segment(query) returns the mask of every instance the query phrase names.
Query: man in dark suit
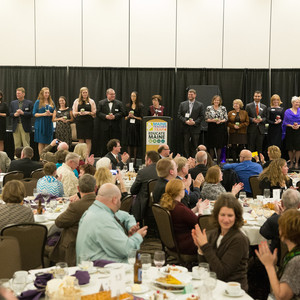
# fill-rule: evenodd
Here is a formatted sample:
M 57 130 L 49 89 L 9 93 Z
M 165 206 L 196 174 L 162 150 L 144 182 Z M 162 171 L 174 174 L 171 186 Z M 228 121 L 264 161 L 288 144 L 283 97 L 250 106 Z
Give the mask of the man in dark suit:
M 246 105 L 246 110 L 249 116 L 250 123 L 248 127 L 248 147 L 251 152 L 257 151 L 262 154 L 262 148 L 264 136 L 265 129 L 265 125 L 267 114 L 267 107 L 261 103 L 262 95 L 262 91 L 255 91 L 253 98 L 254 100 L 253 102 Z
M 12 125 L 14 142 L 15 148 L 21 147 L 30 146 L 30 134 L 32 126 L 31 125 L 31 121 L 32 115 L 33 105 L 32 101 L 24 99 L 25 95 L 25 90 L 22 86 L 16 89 L 16 94 L 17 100 L 11 101 L 10 106 L 10 116 L 12 119 Z
M 99 119 L 99 127 L 103 133 L 103 145 L 107 144 L 109 140 L 114 139 L 121 139 L 121 121 L 125 114 L 125 109 L 121 101 L 115 99 L 115 95 L 116 95 L 115 91 L 110 87 L 106 92 L 106 99 L 100 100 L 97 105 L 97 116 Z M 104 156 L 106 151 L 104 147 L 102 150 L 102 156 Z
M 95 190 L 96 184 L 96 180 L 91 174 L 85 174 L 81 176 L 78 182 L 78 190 L 81 196 L 80 200 L 70 203 L 70 204 L 66 211 L 61 214 L 55 221 L 55 225 L 59 228 L 63 229 L 59 240 L 55 246 L 53 251 L 51 254 L 50 259 L 55 262 L 64 261 L 68 263 L 68 266 L 76 266 L 76 253 L 75 249 L 76 243 L 76 238 L 78 229 L 78 225 L 81 217 L 86 210 L 92 205 L 96 198 Z
M 195 156 L 195 150 L 198 144 L 201 127 L 201 122 L 204 117 L 204 111 L 203 104 L 200 102 L 195 100 L 196 98 L 196 92 L 193 88 L 188 91 L 188 100 L 180 103 L 178 113 L 178 117 L 181 121 L 183 125 L 184 147 L 185 157 Z
M 107 151 L 110 151 L 104 156 L 107 157 L 111 160 L 112 165 L 112 169 L 114 170 L 118 167 L 122 170 L 124 166 L 127 162 L 129 158 L 129 157 L 128 153 L 124 152 L 121 156 L 120 151 L 121 153 L 121 148 L 120 141 L 117 139 L 111 139 L 107 144 Z
M 202 173 L 204 177 L 206 176 L 207 168 L 207 153 L 204 151 L 198 151 L 195 158 L 196 160 L 196 165 L 194 168 L 190 169 L 189 168 L 189 173 L 190 173 L 193 180 L 195 180 L 199 173 Z
M 132 208 L 132 213 L 137 221 L 139 221 L 143 219 L 145 215 L 147 208 L 149 200 L 148 195 L 148 181 L 152 179 L 157 179 L 158 177 L 156 170 L 156 164 L 160 158 L 159 154 L 155 151 L 148 151 L 145 157 L 145 161 L 146 167 L 138 171 L 135 181 L 131 187 L 130 192 L 132 195 L 136 195 L 136 198 Z
M 21 153 L 21 159 L 19 160 L 13 160 L 10 165 L 9 172 L 14 171 L 22 171 L 24 174 L 24 178 L 28 178 L 31 176 L 31 172 L 35 170 L 43 167 L 42 163 L 35 161 L 31 160 L 34 154 L 33 150 L 31 147 L 27 146 L 25 147 L 24 147 Z

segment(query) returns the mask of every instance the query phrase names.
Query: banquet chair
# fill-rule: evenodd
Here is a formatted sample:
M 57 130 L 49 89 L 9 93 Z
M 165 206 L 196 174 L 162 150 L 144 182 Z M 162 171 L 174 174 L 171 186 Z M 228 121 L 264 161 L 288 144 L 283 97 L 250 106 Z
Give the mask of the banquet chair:
M 262 195 L 263 193 L 262 189 L 259 186 L 259 180 L 257 175 L 253 176 L 250 176 L 249 178 L 249 182 L 251 189 L 253 197 L 254 199 L 255 197 L 256 199 L 257 195 Z
M 175 237 L 174 231 L 173 229 L 173 225 L 170 213 L 167 209 L 163 208 L 158 204 L 154 204 L 152 207 L 153 214 L 157 225 L 159 234 L 163 249 L 166 253 L 167 256 L 172 256 L 176 258 L 180 264 L 185 265 L 194 261 L 197 261 L 197 255 L 191 255 L 181 254 L 178 247 Z
M 21 180 L 25 187 L 26 193 L 25 197 L 29 196 L 33 196 L 33 191 L 35 187 L 36 189 L 37 183 L 37 179 L 35 178 L 26 178 Z
M 212 222 L 211 215 L 203 215 L 199 217 L 198 222 L 201 230 L 206 229 L 206 231 L 209 230 L 216 228 L 215 227 L 213 223 Z
M 131 194 L 127 195 L 121 202 L 121 205 L 120 210 L 126 211 L 126 212 L 130 213 L 133 201 L 133 195 L 129 195 Z
M 16 271 L 21 270 L 21 260 L 20 249 L 18 241 L 15 237 L 11 236 L 0 236 L 0 278 L 11 278 Z
M 153 199 L 153 193 L 157 180 L 158 179 L 152 179 L 148 181 L 148 206 L 151 208 L 154 202 Z
M 37 179 L 37 180 L 43 177 L 44 175 L 45 177 L 45 174 L 43 170 L 43 168 L 38 168 L 40 169 L 37 169 L 31 172 L 31 178 Z
M 41 224 L 31 223 L 23 223 L 21 224 L 10 225 L 5 227 L 1 230 L 1 236 L 14 236 L 18 240 L 20 248 L 21 256 L 21 264 L 22 270 L 28 270 L 33 269 L 40 268 L 44 267 L 44 263 L 43 258 L 44 254 L 44 250 L 48 231 L 46 226 Z
M 4 175 L 3 180 L 3 187 L 8 181 L 15 180 L 20 180 L 24 178 L 24 173 L 21 171 L 11 171 L 13 172 L 8 172 L 8 173 Z

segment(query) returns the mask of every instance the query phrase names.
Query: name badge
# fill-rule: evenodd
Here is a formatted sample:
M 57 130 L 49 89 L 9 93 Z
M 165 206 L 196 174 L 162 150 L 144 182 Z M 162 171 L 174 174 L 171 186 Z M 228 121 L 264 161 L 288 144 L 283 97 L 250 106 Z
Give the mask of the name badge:
M 272 110 L 271 108 L 271 111 L 275 111 L 274 107 Z
M 120 109 L 115 109 L 116 112 L 120 111 L 118 110 Z
M 61 111 L 59 110 L 56 112 L 61 113 Z
M 131 118 L 130 121 L 130 123 L 135 124 L 135 122 L 136 120 Z
M 28 111 L 29 111 L 29 108 L 26 108 L 23 110 Z
M 261 111 L 264 109 L 260 108 Z
M 90 105 L 90 103 L 86 103 L 86 105 Z
M 237 114 L 233 113 L 231 114 L 235 116 Z
M 189 118 L 190 116 L 189 112 L 188 114 L 187 112 L 185 115 L 185 118 Z

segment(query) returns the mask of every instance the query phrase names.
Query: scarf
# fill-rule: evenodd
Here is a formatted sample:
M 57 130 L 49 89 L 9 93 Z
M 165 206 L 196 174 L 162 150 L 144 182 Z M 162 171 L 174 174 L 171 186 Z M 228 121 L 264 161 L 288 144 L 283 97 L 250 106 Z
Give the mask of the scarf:
M 278 272 L 278 278 L 280 279 L 282 276 L 284 272 L 284 270 L 289 261 L 296 256 L 300 255 L 300 245 L 296 245 L 290 252 L 288 252 L 284 258 L 283 263 Z
M 293 125 L 295 123 L 300 123 L 300 108 L 298 108 L 297 113 L 298 114 L 294 114 L 291 109 L 287 109 L 285 112 L 284 117 L 282 124 L 282 141 L 285 137 L 286 133 L 286 128 L 288 124 L 291 125 Z

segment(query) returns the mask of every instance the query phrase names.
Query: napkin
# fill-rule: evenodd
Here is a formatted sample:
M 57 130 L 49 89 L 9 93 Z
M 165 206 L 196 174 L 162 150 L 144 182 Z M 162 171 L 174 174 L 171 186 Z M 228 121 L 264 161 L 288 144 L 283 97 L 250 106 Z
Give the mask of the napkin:
M 44 194 L 39 193 L 34 200 L 36 201 L 37 200 L 41 200 L 42 203 L 46 202 L 45 201 L 43 195 Z M 49 200 L 55 200 L 58 198 L 54 195 L 50 194 L 48 194 L 47 203 L 51 201 Z
M 20 297 L 19 295 L 18 298 L 20 300 L 37 300 L 41 298 L 44 294 L 45 291 L 43 290 L 28 290 L 26 291 L 21 293 Z
M 75 274 L 71 276 L 75 276 L 78 281 L 79 285 L 84 285 L 89 283 L 90 281 L 90 276 L 88 272 L 89 271 L 83 271 L 77 270 Z
M 36 276 L 36 278 L 34 282 L 35 287 L 40 288 L 45 288 L 47 284 L 47 282 L 53 278 L 53 274 L 49 273 L 44 273 L 41 275 Z
M 96 260 L 92 263 L 94 263 L 94 266 L 100 267 L 104 267 L 106 265 L 111 263 L 115 263 L 115 261 L 103 260 Z

